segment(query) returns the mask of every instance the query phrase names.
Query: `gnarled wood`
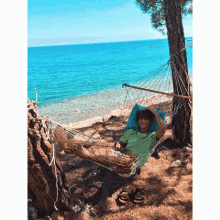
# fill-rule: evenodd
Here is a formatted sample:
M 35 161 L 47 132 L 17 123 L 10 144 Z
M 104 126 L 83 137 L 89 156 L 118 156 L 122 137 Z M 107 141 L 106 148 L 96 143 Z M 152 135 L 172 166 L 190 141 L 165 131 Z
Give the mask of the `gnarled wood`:
M 56 167 L 54 166 L 54 162 L 52 162 L 51 166 L 49 165 L 52 160 L 53 156 L 53 148 L 49 141 L 47 125 L 44 122 L 40 117 L 34 102 L 28 100 L 28 166 L 28 197 L 32 199 L 34 205 L 38 210 L 40 217 L 42 217 L 47 214 L 48 216 L 55 211 L 55 205 L 58 210 L 68 210 L 72 200 L 71 195 L 66 177 L 60 164 L 58 159 L 55 154 L 55 161 Z

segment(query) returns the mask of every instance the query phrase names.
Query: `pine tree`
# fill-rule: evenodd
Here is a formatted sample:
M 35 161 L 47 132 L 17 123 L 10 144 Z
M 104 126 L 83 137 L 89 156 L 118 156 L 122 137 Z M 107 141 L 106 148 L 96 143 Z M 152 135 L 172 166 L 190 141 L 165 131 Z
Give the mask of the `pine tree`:
M 185 40 L 183 27 L 182 22 L 182 15 L 186 15 L 188 13 L 192 13 L 192 5 L 188 7 L 192 0 L 136 0 L 137 4 L 141 9 L 145 13 L 151 14 L 151 19 L 153 27 L 158 30 L 165 34 L 165 30 L 164 27 L 166 26 L 169 45 L 170 57 L 173 61 L 171 65 L 173 85 L 174 93 L 189 96 L 190 90 L 188 71 L 186 55 L 185 44 Z M 173 134 L 174 134 L 176 140 L 178 140 L 183 147 L 188 144 L 192 144 L 192 136 L 191 113 L 191 107 L 190 100 L 184 100 L 185 104 L 181 107 L 177 113 L 172 119 Z M 177 83 L 177 77 L 176 72 L 181 77 L 182 81 L 181 85 Z M 173 108 L 176 108 L 178 98 L 173 98 Z

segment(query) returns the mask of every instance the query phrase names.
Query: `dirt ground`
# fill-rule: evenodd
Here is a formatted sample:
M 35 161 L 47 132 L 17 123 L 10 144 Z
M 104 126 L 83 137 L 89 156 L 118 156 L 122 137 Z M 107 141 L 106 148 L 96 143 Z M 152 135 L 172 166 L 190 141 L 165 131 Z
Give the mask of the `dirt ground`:
M 140 175 L 136 175 L 128 178 L 122 177 L 111 171 L 103 167 L 88 161 L 83 160 L 67 151 L 61 152 L 56 143 L 56 152 L 67 178 L 74 201 L 76 205 L 73 207 L 73 212 L 54 213 L 50 218 L 67 220 L 76 219 L 104 219 L 108 220 L 113 219 L 133 220 L 137 219 L 158 220 L 183 220 L 192 219 L 192 186 L 193 182 L 192 175 L 192 146 L 186 146 L 181 149 L 179 149 L 172 136 L 172 130 L 168 128 L 165 135 L 158 146 L 158 157 L 150 157 L 145 165 L 141 169 Z M 124 116 L 121 118 L 112 115 L 109 119 L 102 122 L 97 122 L 90 126 L 79 128 L 81 132 L 89 133 L 98 132 L 101 138 L 109 142 L 113 142 L 120 139 L 129 116 Z M 137 188 L 145 189 L 145 199 L 143 204 L 134 204 L 132 200 L 124 205 L 119 204 L 118 199 L 118 195 L 124 187 L 128 187 L 134 190 Z M 34 219 L 32 216 L 28 219 Z

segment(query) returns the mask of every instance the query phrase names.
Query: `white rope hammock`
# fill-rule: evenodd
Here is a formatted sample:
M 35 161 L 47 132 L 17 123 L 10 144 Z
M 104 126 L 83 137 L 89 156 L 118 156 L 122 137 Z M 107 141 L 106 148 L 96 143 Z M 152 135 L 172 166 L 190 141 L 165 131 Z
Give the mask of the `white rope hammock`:
M 166 126 L 170 125 L 172 118 L 185 103 L 191 104 L 191 100 L 192 98 L 189 93 L 189 89 L 184 87 L 183 81 L 175 68 L 176 82 L 178 85 L 178 94 L 173 94 L 173 85 L 171 71 L 171 64 L 174 62 L 173 57 L 178 55 L 175 53 L 167 63 L 154 71 L 147 74 L 140 80 L 131 84 L 126 84 L 122 85 L 127 89 L 122 88 L 116 95 L 115 99 L 112 97 L 106 105 L 102 106 L 101 105 L 103 98 L 101 94 L 95 97 L 94 103 L 100 103 L 99 108 L 96 106 L 76 114 L 71 119 L 75 122 L 85 120 L 93 116 L 102 116 L 106 114 L 111 114 L 112 110 L 118 109 L 120 113 L 117 117 L 121 118 L 125 116 L 125 112 L 130 112 L 133 106 L 137 103 L 140 105 L 147 106 L 154 105 L 156 109 L 160 110 L 166 113 Z M 45 115 L 45 109 L 41 108 L 39 111 L 51 129 L 50 136 L 50 141 L 59 143 L 60 148 L 69 150 L 80 158 L 88 160 L 105 167 L 108 169 L 116 172 L 123 177 L 127 177 L 135 174 L 141 163 L 143 161 L 148 159 L 154 151 L 154 147 L 148 154 L 141 154 L 135 159 L 121 153 L 114 148 L 114 142 L 118 140 L 112 140 L 111 143 L 102 142 L 101 138 L 95 138 L 85 134 L 76 129 L 70 127 L 70 119 L 66 118 L 61 114 L 56 114 L 54 119 Z M 172 101 L 174 96 L 177 101 L 174 109 Z M 183 67 L 179 61 L 180 69 L 183 70 Z M 187 79 L 189 86 L 191 81 Z M 110 102 L 111 99 L 117 102 Z M 116 139 L 120 136 L 116 134 Z M 60 106 L 61 110 L 63 107 L 61 104 Z M 122 124 L 122 121 L 118 122 Z
M 44 120 L 50 128 L 50 141 L 59 143 L 59 147 L 62 149 L 67 149 L 79 157 L 103 166 L 117 173 L 122 176 L 127 177 L 135 174 L 141 163 L 143 161 L 148 159 L 154 151 L 155 147 L 147 154 L 142 154 L 135 158 L 131 158 L 116 150 L 113 143 L 120 137 L 116 134 L 116 139 L 108 143 L 102 141 L 100 137 L 95 138 L 71 127 L 70 121 L 80 121 L 85 120 L 94 116 L 102 116 L 107 114 L 112 115 L 112 110 L 118 109 L 120 113 L 117 117 L 121 118 L 127 115 L 123 112 L 130 112 L 132 108 L 135 104 L 146 106 L 154 105 L 155 109 L 160 110 L 166 113 L 166 126 L 170 125 L 172 118 L 184 104 L 188 103 L 190 106 L 192 103 L 192 98 L 189 93 L 190 79 L 187 78 L 188 89 L 184 85 L 183 80 L 177 70 L 173 62 L 177 62 L 180 68 L 180 71 L 185 71 L 185 69 L 181 63 L 178 56 L 185 48 L 176 53 L 171 55 L 171 57 L 166 64 L 155 70 L 150 72 L 141 79 L 136 82 L 129 84 L 122 84 L 126 89 L 122 89 L 115 92 L 110 92 L 104 99 L 101 93 L 95 96 L 90 96 L 91 102 L 95 104 L 89 108 L 85 107 L 85 111 L 76 112 L 69 117 L 65 117 L 66 115 L 53 111 L 54 117 L 44 115 L 46 114 L 45 108 L 40 108 L 38 109 Z M 173 84 L 171 70 L 171 66 L 174 67 L 176 82 L 177 94 L 173 94 Z M 81 99 L 77 99 L 78 102 L 73 102 L 76 107 L 78 103 L 81 103 Z M 103 106 L 103 100 L 107 98 L 107 103 Z M 176 100 L 175 106 L 173 106 L 173 96 Z M 64 109 L 64 105 L 60 105 L 60 108 L 55 109 Z M 36 95 L 36 104 L 37 102 L 37 91 L 35 87 Z M 69 112 L 73 111 L 69 108 Z M 118 123 L 122 124 L 122 120 Z M 111 95 L 115 95 L 114 96 L 110 98 Z

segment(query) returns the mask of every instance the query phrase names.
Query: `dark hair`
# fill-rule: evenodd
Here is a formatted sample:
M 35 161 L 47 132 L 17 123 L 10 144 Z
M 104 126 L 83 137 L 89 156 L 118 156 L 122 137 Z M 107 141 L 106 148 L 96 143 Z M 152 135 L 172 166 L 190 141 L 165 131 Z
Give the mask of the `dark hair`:
M 145 109 L 143 110 L 138 111 L 136 118 L 137 123 L 139 119 L 142 118 L 150 119 L 150 121 L 151 125 L 155 116 L 151 111 L 147 109 L 148 110 Z

